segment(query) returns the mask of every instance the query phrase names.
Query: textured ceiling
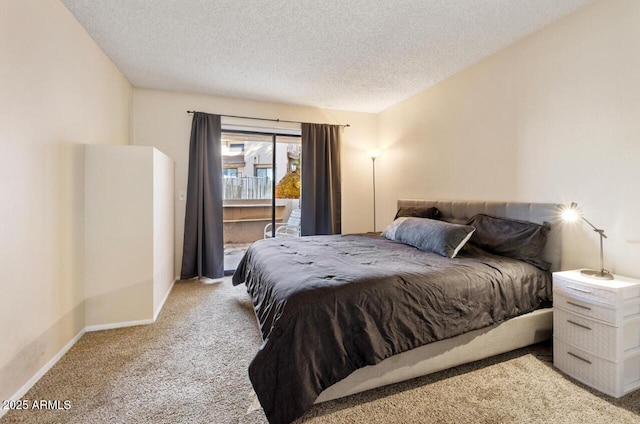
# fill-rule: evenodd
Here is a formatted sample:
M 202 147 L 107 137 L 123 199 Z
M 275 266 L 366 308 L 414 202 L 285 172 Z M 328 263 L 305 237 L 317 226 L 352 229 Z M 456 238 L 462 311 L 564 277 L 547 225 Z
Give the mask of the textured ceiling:
M 270 0 L 61 0 L 134 86 L 368 112 L 379 112 L 453 74 L 592 1 L 584 0 Z

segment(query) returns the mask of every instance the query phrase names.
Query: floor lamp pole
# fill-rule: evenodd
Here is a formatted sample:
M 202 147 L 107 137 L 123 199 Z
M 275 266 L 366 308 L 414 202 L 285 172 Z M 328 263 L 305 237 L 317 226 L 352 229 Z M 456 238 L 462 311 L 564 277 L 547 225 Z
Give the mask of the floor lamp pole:
M 372 158 L 373 186 L 373 223 L 374 233 L 376 230 L 376 193 L 375 172 L 375 161 L 376 157 L 372 155 L 371 160 Z

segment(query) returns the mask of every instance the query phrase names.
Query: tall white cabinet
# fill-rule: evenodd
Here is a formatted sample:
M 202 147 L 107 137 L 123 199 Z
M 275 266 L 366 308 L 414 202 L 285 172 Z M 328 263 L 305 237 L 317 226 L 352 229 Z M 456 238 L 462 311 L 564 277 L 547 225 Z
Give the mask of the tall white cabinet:
M 174 182 L 174 163 L 169 157 L 153 147 L 124 145 L 85 145 L 85 304 L 86 324 L 88 329 L 112 328 L 154 322 L 174 281 L 174 209 L 173 204 Z

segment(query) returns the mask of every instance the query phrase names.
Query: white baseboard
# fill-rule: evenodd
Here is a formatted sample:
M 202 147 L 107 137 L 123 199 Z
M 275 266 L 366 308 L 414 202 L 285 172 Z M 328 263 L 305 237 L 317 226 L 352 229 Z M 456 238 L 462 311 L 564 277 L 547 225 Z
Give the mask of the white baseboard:
M 123 322 L 102 324 L 94 325 L 85 327 L 86 332 L 90 332 L 121 328 L 125 327 L 129 327 L 143 325 L 153 324 L 155 321 L 154 319 L 146 319 L 144 320 L 140 320 Z
M 114 323 L 87 326 L 76 334 L 72 339 L 33 376 L 11 397 L 11 400 L 18 400 L 22 398 L 41 377 L 59 361 L 66 352 L 70 350 L 73 345 L 87 332 L 99 331 L 104 330 L 143 325 L 153 324 L 156 320 L 171 292 L 176 281 L 180 278 L 176 277 L 164 297 L 158 309 L 154 314 L 153 319 L 142 320 Z M 10 410 L 7 409 L 0 409 L 0 418 Z
M 179 278 L 180 277 L 176 277 L 170 286 L 166 293 L 157 310 L 154 314 L 153 321 L 155 322 L 164 306 L 164 305 L 176 282 Z
M 15 401 L 22 398 L 40 378 L 56 364 L 86 332 L 86 328 L 81 330 L 55 355 L 35 374 L 9 399 Z M 0 418 L 10 410 L 8 409 L 0 409 Z
M 139 320 L 123 322 L 102 324 L 89 326 L 85 328 L 86 332 L 90 332 L 129 327 L 143 325 L 153 324 L 157 319 L 159 315 L 175 284 L 176 280 L 174 280 L 165 295 L 157 311 L 156 310 L 152 319 Z

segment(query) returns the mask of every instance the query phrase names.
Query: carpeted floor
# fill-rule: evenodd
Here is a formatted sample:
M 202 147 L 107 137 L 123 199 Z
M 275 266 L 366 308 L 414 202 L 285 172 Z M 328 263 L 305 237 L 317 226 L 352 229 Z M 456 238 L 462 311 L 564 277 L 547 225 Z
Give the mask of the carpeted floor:
M 86 334 L 26 395 L 24 399 L 71 400 L 71 408 L 66 411 L 11 411 L 0 420 L 0 424 L 17 423 L 255 423 L 266 424 L 261 409 L 252 408 L 256 400 L 247 377 L 247 366 L 260 344 L 260 338 L 245 286 L 232 287 L 227 277 L 223 283 L 205 284 L 195 281 L 176 284 L 157 322 L 153 325 L 91 333 Z M 420 378 L 315 406 L 298 424 L 387 423 L 640 423 L 640 390 L 617 400 L 600 394 L 564 376 L 552 367 L 551 344 L 545 343 Z

